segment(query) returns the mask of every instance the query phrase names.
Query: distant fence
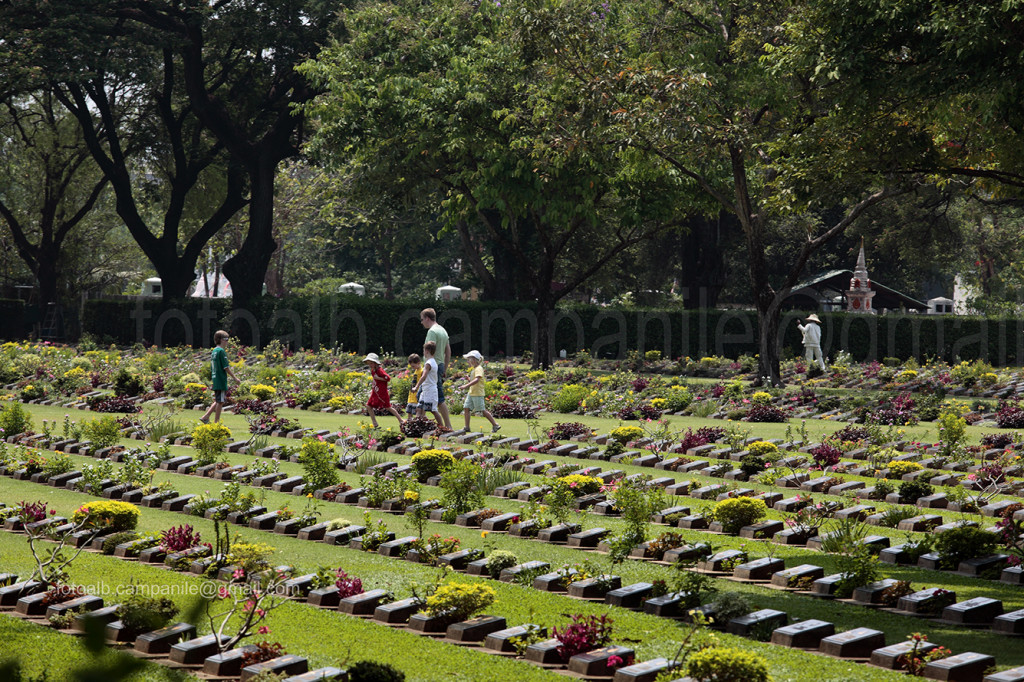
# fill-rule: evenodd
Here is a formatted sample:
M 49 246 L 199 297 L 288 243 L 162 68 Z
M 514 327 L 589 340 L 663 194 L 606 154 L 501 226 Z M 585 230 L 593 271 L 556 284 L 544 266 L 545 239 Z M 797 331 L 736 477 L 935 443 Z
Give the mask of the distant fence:
M 86 301 L 82 323 L 83 332 L 120 345 L 143 344 L 210 346 L 214 330 L 227 327 L 238 317 L 247 343 L 262 346 L 274 338 L 294 348 L 340 347 L 357 352 L 391 352 L 399 355 L 420 351 L 424 336 L 418 312 L 428 305 L 437 309 L 440 323 L 448 330 L 455 354 L 475 348 L 489 356 L 517 355 L 527 350 L 536 352 L 537 326 L 536 306 L 530 303 L 389 301 L 336 294 L 332 296 L 259 300 L 251 309 L 232 311 L 230 301 L 215 299 L 187 299 L 168 306 L 151 299 Z M 566 350 L 570 355 L 583 348 L 598 358 L 624 358 L 629 350 L 658 350 L 668 357 L 719 355 L 729 357 L 757 353 L 757 315 L 749 310 L 626 309 L 576 305 L 559 308 L 552 320 L 552 351 Z M 859 360 L 894 358 L 986 359 L 996 365 L 1024 364 L 1024 320 L 950 316 L 821 313 L 822 349 L 828 357 L 843 349 Z M 778 336 L 783 347 L 802 353 L 801 338 L 797 325 L 804 312 L 783 312 Z

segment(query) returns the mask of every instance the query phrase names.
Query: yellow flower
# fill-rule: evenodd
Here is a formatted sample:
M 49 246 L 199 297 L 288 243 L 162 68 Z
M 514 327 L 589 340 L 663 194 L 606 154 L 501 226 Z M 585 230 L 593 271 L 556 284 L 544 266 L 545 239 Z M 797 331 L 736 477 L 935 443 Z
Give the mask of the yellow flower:
M 484 530 L 486 531 L 481 531 L 481 538 L 486 538 L 488 534 L 489 531 Z
M 308 493 L 310 494 L 307 494 L 307 498 L 313 498 L 313 494 L 312 493 Z

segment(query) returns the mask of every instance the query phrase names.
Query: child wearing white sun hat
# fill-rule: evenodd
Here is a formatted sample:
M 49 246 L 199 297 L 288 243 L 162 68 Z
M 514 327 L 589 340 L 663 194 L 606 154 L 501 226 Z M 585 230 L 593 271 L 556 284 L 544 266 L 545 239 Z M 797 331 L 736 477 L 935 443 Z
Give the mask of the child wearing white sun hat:
M 462 388 L 468 390 L 464 405 L 465 430 L 470 430 L 470 418 L 471 412 L 481 413 L 492 424 L 492 432 L 497 432 L 501 428 L 492 415 L 486 408 L 485 401 L 485 376 L 482 364 L 483 358 L 480 352 L 476 350 L 472 350 L 463 356 L 471 365 L 470 380 Z

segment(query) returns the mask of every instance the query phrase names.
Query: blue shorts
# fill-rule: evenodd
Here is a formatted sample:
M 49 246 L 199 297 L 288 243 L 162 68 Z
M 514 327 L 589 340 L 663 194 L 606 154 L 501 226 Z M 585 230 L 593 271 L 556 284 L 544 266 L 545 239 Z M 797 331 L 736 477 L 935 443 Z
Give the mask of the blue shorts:
M 415 415 L 418 407 L 418 403 L 407 403 L 405 412 L 410 415 Z
M 215 390 L 213 399 L 215 403 L 219 403 L 223 404 L 226 400 L 226 396 L 227 390 Z

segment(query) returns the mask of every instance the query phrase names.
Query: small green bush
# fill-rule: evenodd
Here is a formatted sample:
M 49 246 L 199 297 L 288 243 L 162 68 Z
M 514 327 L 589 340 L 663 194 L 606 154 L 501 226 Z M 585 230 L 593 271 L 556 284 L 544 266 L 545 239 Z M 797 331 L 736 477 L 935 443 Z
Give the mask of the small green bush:
M 767 661 L 759 655 L 738 649 L 722 647 L 711 647 L 696 652 L 690 655 L 686 662 L 686 675 L 701 682 L 770 682 Z
M 453 466 L 455 462 L 455 458 L 449 451 L 445 450 L 432 448 L 424 450 L 413 455 L 411 462 L 412 467 L 416 472 L 418 479 L 425 482 L 429 478 L 441 474 Z
M 495 590 L 487 584 L 473 583 L 452 582 L 439 587 L 436 592 L 427 599 L 425 611 L 432 616 L 444 616 L 455 622 L 464 621 L 491 605 L 495 601 L 497 594 Z
M 579 409 L 580 405 L 589 394 L 589 390 L 584 386 L 577 384 L 567 384 L 551 399 L 551 410 L 555 412 L 564 413 L 574 412 Z
M 0 427 L 3 431 L 3 436 L 6 437 L 23 433 L 32 429 L 32 418 L 30 413 L 18 402 L 11 402 L 5 406 L 0 413 Z
M 121 501 L 92 501 L 82 505 L 72 514 L 72 521 L 77 524 L 88 518 L 87 525 L 92 528 L 108 528 L 116 532 L 132 530 L 136 528 L 140 513 L 136 505 Z
M 317 438 L 303 438 L 299 457 L 299 461 L 303 468 L 306 485 L 306 490 L 320 490 L 339 483 L 340 477 L 336 464 L 337 460 L 333 445 Z
M 97 419 L 90 420 L 83 425 L 83 433 L 93 447 L 97 449 L 111 447 L 119 441 L 121 436 L 120 431 L 120 426 L 116 419 L 110 415 L 106 415 Z
M 178 607 L 168 597 L 152 598 L 133 593 L 125 599 L 117 609 L 116 614 L 129 631 L 152 631 L 165 626 L 178 612 Z
M 723 530 L 730 534 L 737 534 L 741 528 L 755 523 L 764 517 L 768 509 L 762 500 L 748 497 L 737 497 L 724 500 L 717 503 L 713 511 L 714 518 L 723 524 Z
M 192 433 L 193 441 L 193 446 L 198 452 L 197 463 L 201 466 L 215 463 L 222 453 L 225 446 L 230 442 L 231 436 L 230 430 L 219 422 L 199 425 Z
M 947 570 L 956 570 L 962 561 L 992 554 L 997 547 L 997 537 L 993 534 L 979 528 L 968 526 L 960 526 L 941 533 L 935 536 L 935 550 L 939 555 L 939 568 Z
M 510 568 L 518 564 L 518 559 L 516 555 L 510 551 L 506 550 L 495 550 L 489 556 L 487 562 L 487 569 L 493 580 L 498 578 L 505 568 Z
M 347 668 L 349 682 L 404 682 L 406 678 L 403 672 L 387 664 L 368 660 L 364 660 L 356 663 Z

